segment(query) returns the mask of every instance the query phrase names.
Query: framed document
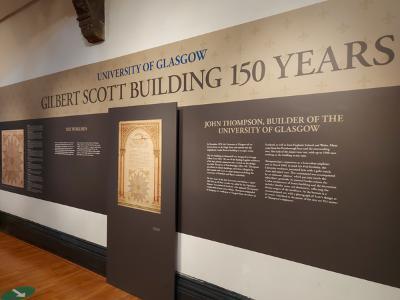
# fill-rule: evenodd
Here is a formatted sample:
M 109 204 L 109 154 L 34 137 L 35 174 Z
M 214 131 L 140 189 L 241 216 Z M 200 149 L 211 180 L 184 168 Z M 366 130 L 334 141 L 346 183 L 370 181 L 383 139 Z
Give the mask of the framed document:
M 124 206 L 156 213 L 161 213 L 161 151 L 162 119 L 156 119 L 154 120 L 146 120 L 124 121 L 119 122 L 119 137 L 118 164 L 119 168 L 118 173 L 118 204 Z
M 1 134 L 2 142 L 2 184 L 22 188 L 24 188 L 24 129 L 16 129 L 14 130 L 3 130 Z

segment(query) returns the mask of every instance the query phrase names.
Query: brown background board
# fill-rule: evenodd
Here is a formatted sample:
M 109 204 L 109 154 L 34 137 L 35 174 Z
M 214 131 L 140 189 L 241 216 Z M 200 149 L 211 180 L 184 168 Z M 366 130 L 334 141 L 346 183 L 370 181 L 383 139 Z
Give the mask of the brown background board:
M 46 153 L 45 156 L 45 168 L 48 174 L 46 182 L 47 190 L 47 200 L 74 207 L 104 214 L 106 214 L 106 195 L 107 191 L 108 157 L 108 118 L 107 114 L 95 114 L 90 115 L 45 119 L 44 121 L 46 137 L 45 144 Z M 67 156 L 57 155 L 54 154 L 54 142 L 58 141 L 83 142 L 98 142 L 101 146 L 100 154 L 92 157 Z M 88 131 L 76 132 L 66 132 L 66 127 L 86 127 Z
M 367 90 L 249 101 L 235 103 L 185 107 L 180 110 L 180 175 L 180 190 L 179 231 L 188 234 L 326 269 L 394 286 L 400 287 L 400 259 L 398 252 L 400 245 L 400 207 L 399 196 L 400 142 L 399 137 L 400 87 Z M 338 154 L 330 159 L 336 178 L 338 205 L 331 205 L 301 201 L 289 203 L 264 199 L 264 142 L 279 143 L 333 143 L 339 145 Z M 255 142 L 255 154 L 261 159 L 260 167 L 252 178 L 259 183 L 260 190 L 255 198 L 207 192 L 205 188 L 206 180 L 206 142 Z M 322 126 L 317 134 L 219 135 L 215 130 L 203 129 L 205 120 L 223 120 L 310 115 L 315 114 L 344 114 L 344 122 L 334 126 Z
M 0 131 L 4 130 L 17 129 L 23 129 L 24 131 L 24 188 L 16 187 L 4 184 L 0 181 L 0 189 L 11 192 L 51 201 L 53 202 L 57 202 L 57 199 L 48 199 L 47 191 L 48 189 L 47 181 L 48 175 L 48 171 L 46 168 L 46 155 L 51 151 L 46 147 L 46 143 L 48 137 L 46 131 L 43 131 L 43 160 L 42 167 L 43 175 L 42 173 L 43 181 L 43 188 L 41 192 L 33 193 L 28 190 L 28 162 L 29 164 L 28 155 L 28 126 L 31 125 L 44 125 L 46 119 L 37 119 L 33 120 L 21 120 L 9 122 L 0 122 Z M 2 146 L 0 140 L 0 152 Z M 2 168 L 0 168 L 0 176 L 2 171 Z M 2 163 L 0 158 L 0 167 Z
M 108 222 L 107 277 L 108 282 L 128 292 L 147 300 L 174 299 L 175 287 L 176 249 L 176 176 L 177 120 L 176 103 L 110 109 L 110 151 L 109 162 L 110 166 L 109 181 L 110 190 L 107 204 Z M 162 135 L 161 214 L 154 213 L 117 205 L 118 161 L 118 121 L 137 120 L 145 120 L 147 119 L 162 119 Z
M 108 138 L 107 131 L 108 119 L 107 114 L 95 114 L 91 115 L 16 121 L 0 123 L 0 130 L 11 129 L 24 129 L 25 184 L 25 188 L 18 188 L 6 185 L 0 183 L 0 189 L 46 200 L 57 203 L 104 214 L 106 213 L 106 199 L 108 166 L 107 161 Z M 43 125 L 43 149 L 44 153 L 43 158 L 43 193 L 34 193 L 30 192 L 26 189 L 27 175 L 28 153 L 27 149 L 28 141 L 27 129 L 28 125 Z M 92 157 L 64 156 L 54 154 L 54 142 L 61 142 L 59 141 L 82 142 L 99 142 L 102 146 L 100 155 Z M 66 132 L 66 127 L 87 127 L 88 130 L 83 132 Z

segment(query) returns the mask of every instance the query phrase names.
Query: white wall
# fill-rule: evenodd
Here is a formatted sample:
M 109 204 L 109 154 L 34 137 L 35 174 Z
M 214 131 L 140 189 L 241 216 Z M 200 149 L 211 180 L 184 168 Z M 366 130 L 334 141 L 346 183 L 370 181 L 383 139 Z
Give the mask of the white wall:
M 183 234 L 179 235 L 178 270 L 193 277 L 213 283 L 254 299 L 267 300 L 400 300 L 400 289 L 398 289 L 357 278 L 333 272 L 259 253 Z
M 70 0 L 41 0 L 0 24 L 0 86 L 6 85 L 71 68 L 135 52 L 275 14 L 318 2 L 321 0 L 199 0 L 106 0 L 106 41 L 100 45 L 92 46 L 87 44 L 82 37 L 76 19 L 75 13 Z M 178 248 L 178 271 L 257 299 L 290 300 L 338 300 L 373 300 L 380 299 L 391 300 L 400 299 L 400 290 L 393 288 L 246 250 L 183 234 L 180 234 Z M 13 214 L 79 237 L 98 244 L 106 246 L 106 216 L 45 201 L 0 191 L 0 209 Z
M 202 0 L 106 0 L 106 41 L 100 45 L 92 46 L 86 43 L 80 32 L 76 19 L 76 14 L 72 5 L 72 0 L 41 0 L 33 5 L 0 24 L 0 86 L 3 86 L 67 69 L 104 60 L 147 49 L 213 31 L 247 22 L 322 1 L 322 0 Z
M 5 191 L 0 190 L 0 210 L 49 227 L 92 242 L 103 246 L 107 246 L 107 238 L 106 234 L 107 226 L 107 216 L 102 214 L 97 213 L 47 201 Z

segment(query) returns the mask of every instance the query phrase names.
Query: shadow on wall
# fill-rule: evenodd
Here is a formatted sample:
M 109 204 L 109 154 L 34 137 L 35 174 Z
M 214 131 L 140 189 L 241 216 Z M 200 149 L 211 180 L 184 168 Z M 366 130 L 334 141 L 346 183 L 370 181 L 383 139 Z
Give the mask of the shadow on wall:
M 16 0 L 10 1 L 6 0 L 2 0 L 0 3 L 0 23 L 11 17 L 16 14 L 25 9 L 29 6 L 31 5 L 38 0 Z
M 12 28 L 9 34 L 17 38 L 24 43 L 28 42 L 38 34 L 43 34 L 43 31 L 51 30 L 53 26 L 57 27 L 57 23 L 66 18 L 77 17 L 71 1 L 59 0 L 34 0 L 27 3 L 17 10 L 0 20 L 2 27 L 11 27 L 8 23 L 12 23 Z
M 0 86 L 20 81 L 24 78 L 23 74 L 28 70 L 36 74 L 47 73 L 46 70 L 54 68 L 54 59 L 46 59 L 50 56 L 61 58 L 65 53 L 65 49 L 69 48 L 71 44 L 77 41 L 83 44 L 79 26 L 76 20 L 76 13 L 71 0 L 38 0 L 30 3 L 20 10 L 0 22 L 0 34 L 2 41 L 2 46 L 0 49 L 0 57 L 5 58 L 0 63 L 0 78 L 8 82 L 0 82 Z

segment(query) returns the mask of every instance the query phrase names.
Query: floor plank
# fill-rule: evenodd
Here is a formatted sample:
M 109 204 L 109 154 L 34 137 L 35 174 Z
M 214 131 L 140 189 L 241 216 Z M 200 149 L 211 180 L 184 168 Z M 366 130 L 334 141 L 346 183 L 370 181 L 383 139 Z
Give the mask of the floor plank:
M 29 299 L 36 300 L 88 300 L 92 299 L 111 300 L 141 300 L 138 298 L 130 295 L 106 283 L 105 278 L 48 252 L 0 232 L 0 295 L 3 295 L 5 291 L 12 289 L 18 286 L 31 286 L 36 289 L 35 294 Z

